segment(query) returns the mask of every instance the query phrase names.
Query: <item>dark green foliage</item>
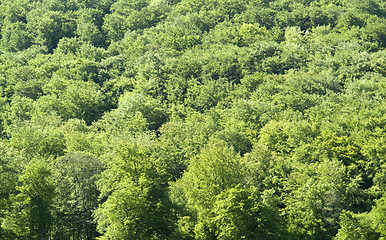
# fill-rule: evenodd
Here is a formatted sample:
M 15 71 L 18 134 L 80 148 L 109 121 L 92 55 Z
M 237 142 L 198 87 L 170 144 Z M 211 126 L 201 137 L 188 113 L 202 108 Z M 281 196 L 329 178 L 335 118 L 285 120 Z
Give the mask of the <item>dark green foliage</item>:
M 56 222 L 57 226 L 53 231 L 54 238 L 79 239 L 92 239 L 98 236 L 96 229 L 96 225 L 92 217 L 93 211 L 97 208 L 99 203 L 98 198 L 99 192 L 97 189 L 97 183 L 99 176 L 103 169 L 101 162 L 96 158 L 80 153 L 69 153 L 58 159 L 55 163 L 53 172 L 56 182 L 56 194 L 54 201 Z

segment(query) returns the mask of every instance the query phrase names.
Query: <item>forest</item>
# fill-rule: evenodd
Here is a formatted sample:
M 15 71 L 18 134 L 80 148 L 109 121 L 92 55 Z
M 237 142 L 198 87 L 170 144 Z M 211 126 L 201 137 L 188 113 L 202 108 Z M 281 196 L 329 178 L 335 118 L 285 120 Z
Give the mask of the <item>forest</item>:
M 386 0 L 0 0 L 0 240 L 201 240 L 367 240 L 386 239 Z

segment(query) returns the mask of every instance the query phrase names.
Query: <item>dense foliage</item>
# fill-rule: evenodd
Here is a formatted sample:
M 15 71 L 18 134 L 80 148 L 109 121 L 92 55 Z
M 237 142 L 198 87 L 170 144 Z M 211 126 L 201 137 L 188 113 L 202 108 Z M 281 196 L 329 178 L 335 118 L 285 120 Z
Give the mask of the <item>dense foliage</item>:
M 133 239 L 307 239 L 366 240 L 386 238 L 386 2 L 382 0 L 66 0 L 0 0 L 0 239 L 54 239 L 108 239 L 112 240 Z

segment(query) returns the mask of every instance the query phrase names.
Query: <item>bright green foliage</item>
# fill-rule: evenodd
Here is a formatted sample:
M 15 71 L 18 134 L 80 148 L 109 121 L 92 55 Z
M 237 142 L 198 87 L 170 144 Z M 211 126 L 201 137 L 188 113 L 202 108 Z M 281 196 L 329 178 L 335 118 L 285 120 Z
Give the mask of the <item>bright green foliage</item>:
M 13 147 L 22 153 L 25 157 L 30 158 L 37 156 L 59 156 L 63 154 L 65 147 L 63 132 L 58 128 L 61 124 L 60 120 L 56 115 L 52 115 L 44 118 L 39 118 L 31 120 L 23 121 L 18 121 L 8 128 L 8 133 L 10 137 L 9 142 L 10 146 Z
M 61 129 L 63 130 L 64 134 L 65 144 L 66 148 L 66 152 L 81 152 L 94 154 L 97 156 L 101 155 L 106 149 L 109 146 L 106 146 L 103 141 L 103 145 L 101 142 L 104 136 L 99 135 L 88 126 L 86 124 L 83 120 L 75 119 L 70 119 L 67 123 L 63 125 Z
M 154 237 L 158 235 L 162 236 L 168 233 L 168 229 L 166 216 L 164 215 L 167 211 L 161 202 L 156 199 L 153 199 L 160 196 L 152 196 L 157 193 L 150 187 L 151 183 L 147 183 L 145 179 L 140 179 L 141 181 L 138 185 L 128 179 L 123 179 L 121 183 L 114 187 L 118 188 L 110 195 L 108 199 L 96 213 L 96 218 L 98 222 L 98 229 L 103 234 L 101 239 L 154 239 Z
M 257 191 L 257 188 L 244 186 L 244 178 L 240 158 L 236 155 L 232 149 L 222 146 L 226 143 L 219 141 L 209 144 L 203 149 L 198 157 L 192 159 L 190 164 L 187 170 L 182 177 L 172 187 L 172 193 L 176 202 L 186 207 L 186 211 L 191 214 L 191 218 L 187 217 L 180 218 L 180 225 L 190 219 L 192 226 L 188 229 L 180 228 L 181 234 L 192 235 L 196 239 L 263 239 L 267 238 L 274 239 L 279 239 L 281 232 L 278 222 L 275 222 L 275 210 L 264 204 Z
M 153 26 L 165 17 L 164 13 L 165 14 L 168 9 L 167 5 L 162 1 L 149 5 L 149 1 L 124 1 L 120 0 L 113 4 L 111 8 L 112 13 L 106 15 L 104 21 L 103 28 L 107 35 L 110 42 L 121 40 L 124 36 L 127 31 L 132 31 L 134 30 L 147 28 Z
M 193 225 L 187 234 L 191 234 L 198 239 L 208 239 L 213 238 L 216 234 L 211 225 L 211 211 L 215 206 L 215 197 L 225 190 L 235 187 L 242 182 L 241 164 L 232 149 L 219 147 L 225 143 L 217 141 L 213 144 L 209 144 L 206 148 L 202 150 L 199 156 L 192 159 L 188 168 L 180 180 L 175 183 L 172 188 L 172 193 L 177 203 L 185 205 L 187 209 L 192 215 Z
M 273 199 L 266 199 L 269 201 L 269 205 L 273 205 L 275 208 L 278 203 L 278 195 L 281 191 L 291 169 L 291 166 L 287 165 L 283 158 L 279 156 L 276 152 L 269 150 L 267 146 L 256 144 L 250 152 L 246 154 L 242 160 L 243 164 L 243 169 L 245 176 L 245 180 L 248 185 L 256 187 L 262 192 L 267 192 L 268 196 L 272 195 Z M 273 191 L 274 195 L 271 194 Z
M 238 158 L 232 149 L 220 146 L 226 143 L 218 141 L 214 144 L 210 144 L 203 149 L 198 157 L 192 158 L 189 167 L 181 179 L 175 187 L 181 188 L 185 191 L 184 194 L 186 198 L 188 206 L 199 209 L 204 208 L 209 209 L 213 204 L 212 200 L 213 196 L 220 194 L 224 190 L 235 186 L 242 182 L 241 164 Z
M 386 144 L 386 5 L 382 0 L 89 0 L 0 0 L 0 239 L 84 239 L 363 239 L 385 238 Z M 34 181 L 42 185 L 40 201 L 33 189 Z M 48 218 L 30 218 L 39 211 Z
M 5 218 L 2 224 L 5 229 L 12 231 L 14 235 L 21 239 L 49 239 L 49 233 L 52 226 L 52 204 L 55 188 L 51 175 L 51 171 L 43 160 L 32 160 L 19 177 L 19 183 L 17 187 L 18 193 L 12 196 L 12 207 L 7 218 Z
M 162 106 L 155 99 L 147 98 L 147 99 L 141 94 L 133 93 L 124 95 L 120 100 L 119 99 L 118 108 L 113 110 L 107 114 L 103 117 L 99 124 L 108 132 L 116 134 L 125 134 L 138 132 L 142 132 L 148 130 L 157 130 L 167 120 L 167 116 Z
M 217 196 L 212 213 L 214 216 L 211 220 L 216 232 L 217 239 L 282 239 L 279 218 L 277 213 L 268 207 L 261 201 L 256 188 L 245 188 L 238 186 L 221 193 L 221 194 Z
M 21 50 L 26 48 L 30 45 L 30 41 L 31 41 L 26 30 L 26 24 L 22 22 L 16 22 L 14 23 L 10 22 L 5 24 L 4 24 L 1 30 L 1 46 L 6 50 L 10 51 L 14 51 Z
M 184 122 L 178 121 L 171 122 L 164 124 L 160 130 L 161 134 L 159 141 L 160 148 L 157 157 L 163 159 L 167 164 L 167 170 L 173 179 L 179 178 L 189 164 L 190 158 L 201 152 L 199 151 L 220 128 L 219 123 L 218 125 L 219 118 L 218 114 L 214 113 L 205 115 L 191 113 L 189 117 Z M 180 114 L 185 114 L 182 110 Z
M 16 186 L 21 163 L 21 159 L 19 155 L 11 152 L 11 149 L 7 148 L 5 144 L 1 142 L 0 147 L 0 182 L 2 183 L 0 187 L 0 239 L 10 238 L 14 237 L 11 230 L 7 229 L 4 229 L 3 222 L 4 224 L 4 220 L 8 215 L 12 208 L 12 195 L 16 193 Z
M 371 228 L 371 221 L 366 214 L 354 214 L 350 212 L 343 212 L 340 218 L 340 223 L 341 227 L 335 239 L 340 240 L 348 239 L 359 240 L 366 240 L 379 239 L 380 236 Z
M 94 45 L 95 46 L 103 46 L 104 44 L 104 37 L 101 32 L 97 25 L 99 25 L 102 20 L 102 11 L 100 10 L 87 8 L 82 10 L 78 11 L 80 16 L 79 16 L 77 24 L 76 35 L 79 36 L 79 37 L 81 41 L 90 43 Z
M 45 86 L 44 90 L 47 95 L 40 98 L 36 103 L 36 110 L 38 115 L 43 115 L 53 113 L 55 113 L 67 120 L 71 118 L 76 118 L 83 119 L 88 123 L 90 123 L 101 115 L 101 112 L 106 104 L 104 101 L 104 96 L 97 85 L 92 82 L 75 81 L 60 79 L 55 79 Z
M 345 212 L 341 215 L 340 220 L 341 229 L 339 229 L 336 239 L 384 239 L 386 236 L 385 229 L 385 198 L 383 197 L 376 201 L 376 204 L 373 208 L 369 213 L 356 214 L 349 212 Z
M 123 143 L 119 147 L 118 155 L 108 163 L 108 167 L 103 174 L 100 188 L 102 192 L 102 196 L 108 193 L 107 200 L 96 210 L 95 215 L 98 225 L 98 231 L 102 234 L 101 239 L 154 239 L 159 238 L 164 239 L 171 234 L 173 215 L 170 210 L 172 206 L 162 186 L 166 183 L 162 175 L 162 165 L 148 154 L 146 149 L 130 144 Z
M 383 197 L 376 201 L 376 205 L 375 206 L 370 213 L 370 215 L 372 218 L 372 226 L 375 231 L 380 234 L 381 238 L 385 238 L 386 236 L 386 204 L 385 197 Z

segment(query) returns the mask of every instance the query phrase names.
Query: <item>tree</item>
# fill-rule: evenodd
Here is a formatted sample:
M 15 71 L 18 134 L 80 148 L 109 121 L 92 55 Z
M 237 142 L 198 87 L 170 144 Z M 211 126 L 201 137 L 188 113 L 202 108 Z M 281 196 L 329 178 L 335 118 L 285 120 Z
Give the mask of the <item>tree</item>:
M 357 214 L 347 211 L 346 211 L 341 214 L 340 219 L 340 223 L 339 221 L 341 227 L 338 232 L 335 238 L 337 240 L 373 240 L 380 239 L 380 236 L 372 229 L 371 224 L 371 219 L 367 213 Z
M 48 157 L 53 156 L 57 157 L 63 155 L 65 147 L 65 141 L 63 133 L 59 128 L 61 121 L 57 115 L 48 115 L 50 116 L 39 117 L 32 120 L 22 121 L 16 121 L 6 130 L 9 135 L 9 145 L 19 151 L 28 159 L 32 159 L 38 156 L 43 156 Z
M 218 195 L 212 211 L 213 216 L 211 221 L 214 226 L 215 230 L 216 239 L 273 239 L 284 239 L 285 235 L 281 228 L 282 222 L 277 211 L 264 204 L 258 193 L 258 189 L 254 187 L 248 188 L 239 185 L 234 188 L 231 188 Z
M 382 197 L 376 201 L 376 204 L 369 214 L 372 218 L 372 228 L 380 235 L 381 239 L 386 237 L 386 197 L 382 196 L 384 197 Z
M 38 9 L 31 10 L 27 16 L 27 28 L 31 34 L 32 42 L 39 45 L 46 47 L 49 52 L 53 52 L 56 47 L 58 42 L 61 37 L 66 36 L 66 33 L 63 32 L 64 19 L 61 13 L 56 11 L 46 11 L 42 8 Z
M 219 115 L 214 112 L 203 114 L 194 113 L 187 110 L 188 116 L 185 121 L 171 121 L 163 125 L 160 129 L 159 146 L 160 148 L 156 154 L 157 158 L 163 159 L 167 163 L 165 167 L 173 180 L 181 177 L 181 175 L 190 163 L 190 159 L 194 156 L 200 153 L 201 150 L 208 142 L 215 133 L 220 130 L 219 121 Z
M 172 195 L 175 201 L 186 208 L 186 213 L 188 217 L 180 218 L 180 223 L 182 226 L 190 221 L 192 225 L 189 230 L 180 230 L 186 235 L 190 235 L 196 239 L 239 239 L 243 238 L 250 239 L 276 239 L 280 238 L 280 224 L 276 223 L 273 219 L 275 215 L 275 210 L 270 208 L 262 202 L 256 187 L 249 187 L 245 185 L 240 158 L 234 153 L 233 149 L 227 147 L 222 141 L 214 140 L 203 149 L 198 157 L 194 157 L 184 175 L 172 185 Z
M 31 44 L 31 40 L 29 35 L 26 29 L 26 24 L 22 22 L 16 22 L 14 23 L 8 22 L 3 25 L 3 26 L 1 30 L 1 47 L 6 50 L 9 51 L 17 51 L 22 50 L 28 48 Z
M 53 78 L 44 88 L 45 95 L 38 99 L 35 104 L 38 115 L 46 115 L 57 114 L 65 120 L 72 118 L 84 119 L 88 125 L 100 118 L 104 111 L 108 107 L 108 103 L 105 101 L 105 97 L 101 90 L 100 86 L 93 82 L 85 82 L 81 80 L 66 80 L 62 78 Z
M 99 205 L 99 192 L 97 188 L 97 183 L 99 176 L 103 169 L 103 164 L 97 159 L 84 153 L 76 152 L 68 153 L 55 161 L 53 172 L 56 188 L 54 201 L 55 213 L 55 228 L 53 232 L 54 237 L 60 239 L 64 237 L 71 239 L 93 239 L 98 236 L 95 223 L 92 216 L 93 212 Z
M 102 11 L 96 9 L 89 8 L 85 9 L 79 10 L 76 12 L 80 15 L 78 18 L 76 33 L 79 37 L 81 41 L 93 44 L 95 46 L 100 46 L 100 47 L 104 46 L 104 34 L 103 36 L 100 30 L 101 25 L 100 27 L 99 23 L 97 23 L 102 21 Z
M 108 162 L 107 169 L 103 172 L 100 184 L 101 196 L 107 200 L 95 211 L 95 216 L 98 226 L 98 230 L 101 234 L 101 239 L 153 239 L 157 238 L 166 239 L 172 234 L 174 216 L 171 203 L 167 196 L 165 187 L 166 183 L 166 179 L 163 173 L 162 164 L 150 156 L 148 150 L 142 147 L 127 143 L 123 143 L 117 147 L 119 150 L 115 158 Z
M 52 203 L 54 195 L 55 186 L 51 176 L 51 171 L 44 160 L 40 159 L 33 159 L 28 165 L 19 178 L 19 183 L 17 187 L 18 193 L 12 196 L 12 208 L 8 216 L 3 222 L 3 227 L 11 231 L 20 239 L 38 239 L 42 240 L 49 239 L 51 227 L 52 227 Z
M 285 209 L 288 220 L 287 224 L 290 232 L 301 238 L 314 239 L 330 239 L 335 236 L 338 230 L 338 222 L 340 214 L 345 207 L 345 203 L 346 191 L 350 190 L 346 181 L 346 169 L 344 165 L 336 160 L 325 160 L 319 163 L 303 165 L 299 164 L 293 166 L 298 169 L 292 172 L 287 182 L 291 196 L 285 198 Z M 304 176 L 304 174 L 309 175 L 309 177 Z
M 18 176 L 20 173 L 22 166 L 22 159 L 20 155 L 16 153 L 13 153 L 11 149 L 4 144 L 6 143 L 0 142 L 0 182 L 2 183 L 0 186 L 0 239 L 8 239 L 15 238 L 14 233 L 9 229 L 3 227 L 6 225 L 3 225 L 4 221 L 12 210 L 13 198 L 11 197 L 17 193 L 16 187 L 18 180 Z
M 156 100 L 149 97 L 147 98 L 139 93 L 128 93 L 121 96 L 121 97 L 118 103 L 118 108 L 106 113 L 98 124 L 108 132 L 113 132 L 117 134 L 142 132 L 148 130 L 157 131 L 161 126 L 161 125 L 167 121 L 167 116 L 163 106 Z

